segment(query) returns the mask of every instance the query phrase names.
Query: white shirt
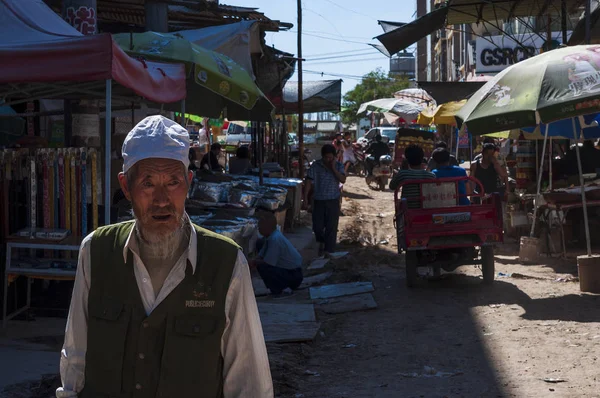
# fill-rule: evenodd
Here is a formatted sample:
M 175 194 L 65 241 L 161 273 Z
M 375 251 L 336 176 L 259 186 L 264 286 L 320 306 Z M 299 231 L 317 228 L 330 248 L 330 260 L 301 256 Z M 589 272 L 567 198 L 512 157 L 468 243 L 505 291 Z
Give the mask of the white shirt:
M 274 395 L 267 353 L 248 265 L 245 257 L 240 250 L 237 257 L 225 303 L 226 324 L 221 341 L 221 353 L 223 358 L 224 398 L 250 397 L 255 398 L 270 398 Z M 79 260 L 67 324 L 64 344 L 61 353 L 60 367 L 62 386 L 56 393 L 57 398 L 74 398 L 83 389 L 85 381 L 85 359 L 87 348 L 88 299 L 91 280 L 91 270 L 90 247 L 93 233 L 85 238 L 81 245 Z M 135 277 L 145 310 L 148 315 L 183 281 L 188 259 L 195 272 L 197 256 L 197 237 L 195 229 L 191 228 L 190 238 L 188 247 L 172 269 L 156 297 L 149 275 L 140 258 L 133 228 L 122 251 L 126 262 L 129 249 L 133 253 Z
M 199 130 L 198 139 L 200 147 L 201 146 L 207 145 L 210 143 L 206 128 L 204 126 L 203 128 Z

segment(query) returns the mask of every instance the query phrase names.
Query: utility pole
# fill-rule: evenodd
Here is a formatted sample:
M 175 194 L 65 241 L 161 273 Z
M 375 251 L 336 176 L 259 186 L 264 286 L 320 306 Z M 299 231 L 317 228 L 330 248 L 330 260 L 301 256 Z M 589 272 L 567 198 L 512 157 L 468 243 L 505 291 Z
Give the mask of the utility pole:
M 303 123 L 304 119 L 303 86 L 302 60 L 302 5 L 301 0 L 297 0 L 297 13 L 298 31 L 297 35 L 298 57 L 298 102 L 298 130 L 299 152 L 299 175 L 300 179 L 304 179 L 304 127 Z
M 567 33 L 567 9 L 566 0 L 561 0 L 561 23 L 562 39 L 562 43 L 563 45 L 567 45 L 568 40 Z
M 585 44 L 590 44 L 591 40 L 591 0 L 586 0 L 585 3 Z

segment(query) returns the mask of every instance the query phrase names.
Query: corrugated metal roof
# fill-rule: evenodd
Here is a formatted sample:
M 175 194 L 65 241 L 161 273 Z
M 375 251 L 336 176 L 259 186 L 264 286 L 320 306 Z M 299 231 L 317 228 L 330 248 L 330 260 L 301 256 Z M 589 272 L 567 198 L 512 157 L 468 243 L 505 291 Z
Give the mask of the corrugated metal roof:
M 514 17 L 520 17 L 546 15 L 560 15 L 561 11 L 561 3 L 563 0 L 449 0 L 447 4 L 449 8 L 447 21 L 448 25 L 476 23 L 482 21 L 490 21 L 505 20 Z M 573 13 L 586 2 L 583 0 L 564 0 L 567 6 L 568 13 Z
M 201 0 L 165 0 L 169 8 L 169 29 L 172 31 L 184 29 L 191 29 L 219 25 L 246 20 L 255 20 L 260 22 L 263 29 L 269 31 L 276 31 L 291 28 L 291 24 L 275 21 L 270 19 L 255 8 L 231 6 L 227 5 L 213 5 Z M 107 24 L 116 24 L 135 25 L 142 28 L 145 26 L 145 0 L 129 0 L 125 1 L 113 0 L 97 0 L 99 22 Z M 44 0 L 56 9 L 60 10 L 60 0 Z

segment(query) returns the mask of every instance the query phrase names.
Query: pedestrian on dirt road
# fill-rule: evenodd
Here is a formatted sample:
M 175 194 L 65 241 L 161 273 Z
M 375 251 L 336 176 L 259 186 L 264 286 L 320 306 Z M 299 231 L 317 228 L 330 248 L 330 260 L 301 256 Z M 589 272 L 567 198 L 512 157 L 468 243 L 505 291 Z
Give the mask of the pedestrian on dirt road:
M 495 155 L 496 151 L 496 145 L 491 143 L 486 143 L 483 147 L 481 157 L 471 164 L 470 175 L 474 177 L 480 181 L 486 194 L 499 193 L 503 199 L 504 198 L 508 184 L 508 176 L 505 168 L 502 167 Z M 479 190 L 479 186 L 474 186 L 472 190 L 476 192 Z
M 408 163 L 408 170 L 401 170 L 394 175 L 389 185 L 390 189 L 394 191 L 403 183 L 412 180 L 433 179 L 437 177 L 432 173 L 423 169 L 424 150 L 419 146 L 412 143 L 405 150 L 404 155 Z M 401 199 L 407 199 L 409 209 L 421 208 L 420 197 L 421 196 L 419 184 L 406 184 L 402 186 Z
M 432 171 L 438 167 L 438 165 L 434 158 L 433 153 L 427 163 L 427 171 Z M 459 166 L 459 164 L 455 156 L 451 154 L 448 152 L 450 157 L 449 164 L 451 166 Z M 439 141 L 435 146 L 436 150 L 441 148 L 447 150 L 448 146 L 445 142 L 441 141 Z
M 343 160 L 345 175 L 348 175 L 348 169 L 356 163 L 356 157 L 354 153 L 354 149 L 352 143 L 351 134 L 350 132 L 346 132 L 342 141 L 343 153 Z
M 436 176 L 438 178 L 448 178 L 467 177 L 466 170 L 461 167 L 451 164 L 451 153 L 445 148 L 441 147 L 436 149 L 433 153 L 432 157 L 437 167 L 432 171 Z M 458 189 L 459 197 L 458 204 L 462 206 L 470 205 L 469 198 L 466 196 L 471 194 L 466 180 L 457 181 L 458 185 Z
M 319 244 L 319 256 L 323 255 L 324 252 L 331 253 L 335 252 L 337 236 L 337 229 L 339 221 L 341 202 L 340 184 L 345 183 L 346 179 L 342 163 L 336 160 L 337 150 L 333 145 L 327 144 L 322 147 L 321 152 L 322 158 L 314 162 L 308 172 L 306 180 L 305 203 L 308 203 L 308 198 L 312 189 L 313 193 L 312 215 L 313 229 L 316 239 Z
M 265 212 L 261 214 L 258 225 L 259 233 L 264 237 L 257 244 L 258 258 L 251 262 L 251 267 L 256 267 L 267 288 L 270 290 L 272 295 L 279 295 L 283 292 L 288 293 L 298 288 L 302 282 L 303 278 L 302 269 L 302 257 L 298 251 L 286 237 L 278 230 L 276 216 L 270 212 Z
M 102 227 L 86 237 L 82 243 L 60 364 L 62 386 L 56 392 L 57 397 L 90 397 L 127 396 L 195 398 L 200 397 L 273 397 L 273 387 L 265 344 L 247 261 L 239 247 L 231 240 L 192 224 L 185 210 L 185 202 L 192 173 L 188 171 L 189 134 L 182 126 L 162 116 L 150 116 L 141 121 L 127 136 L 123 145 L 124 172 L 119 173 L 119 183 L 127 199 L 131 201 L 135 220 Z

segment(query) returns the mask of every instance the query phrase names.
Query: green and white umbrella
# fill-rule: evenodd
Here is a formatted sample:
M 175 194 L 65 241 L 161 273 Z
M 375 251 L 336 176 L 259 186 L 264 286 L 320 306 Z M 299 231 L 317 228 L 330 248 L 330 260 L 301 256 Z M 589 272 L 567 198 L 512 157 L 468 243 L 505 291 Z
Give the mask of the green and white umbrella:
M 131 56 L 176 63 L 184 63 L 188 74 L 186 106 L 188 112 L 195 113 L 217 118 L 221 116 L 221 109 L 227 108 L 230 114 L 224 115 L 242 118 L 252 118 L 253 112 L 260 116 L 269 115 L 274 107 L 261 91 L 254 81 L 250 73 L 225 55 L 206 49 L 187 40 L 177 34 L 167 33 L 146 32 L 142 33 L 122 33 L 113 35 L 115 42 L 126 52 Z M 256 118 L 251 120 L 264 120 Z
M 561 48 L 547 52 L 512 65 L 494 77 L 474 94 L 455 116 L 461 130 L 467 129 L 471 134 L 478 135 L 519 128 L 533 127 L 542 123 L 547 124 L 561 120 L 572 119 L 572 137 L 577 140 L 583 135 L 577 129 L 576 119 L 584 127 L 583 115 L 600 112 L 600 45 L 587 45 Z M 591 255 L 589 225 L 579 146 L 576 146 L 588 255 Z M 546 126 L 542 155 L 544 160 L 548 131 Z M 540 193 L 542 163 L 538 179 L 538 197 Z M 535 222 L 530 235 L 534 235 Z
M 467 103 L 456 115 L 457 123 L 462 129 L 464 124 L 471 134 L 478 135 L 517 128 L 532 127 L 536 125 L 593 113 L 600 111 L 600 45 L 566 47 L 553 50 L 522 61 L 507 68 L 491 79 L 470 98 Z

